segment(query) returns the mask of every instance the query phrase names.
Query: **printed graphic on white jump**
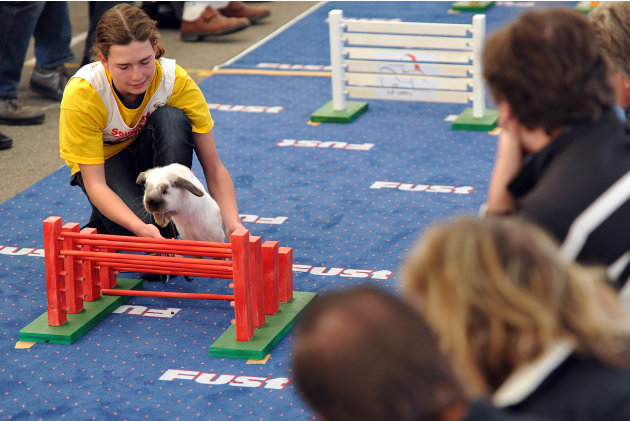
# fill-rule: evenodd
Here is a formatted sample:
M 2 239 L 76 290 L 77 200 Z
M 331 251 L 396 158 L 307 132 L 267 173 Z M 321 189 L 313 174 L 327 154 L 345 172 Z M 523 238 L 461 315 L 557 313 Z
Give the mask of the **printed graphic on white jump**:
M 229 374 L 208 373 L 194 370 L 172 369 L 168 369 L 160 376 L 159 380 L 166 381 L 172 381 L 189 380 L 204 385 L 225 385 L 239 387 L 257 388 L 274 389 L 279 390 L 284 389 L 291 380 L 284 377 L 272 378 L 257 376 L 240 376 Z
M 440 185 L 416 184 L 387 181 L 375 181 L 370 187 L 370 189 L 392 189 L 404 191 L 417 192 L 444 193 L 450 193 L 464 195 L 471 194 L 475 188 L 471 186 L 462 186 Z
M 366 143 L 356 144 L 338 141 L 303 140 L 287 139 L 283 139 L 279 142 L 277 142 L 277 146 L 282 147 L 291 147 L 314 148 L 325 148 L 340 149 L 362 151 L 368 151 L 374 147 L 374 143 Z
M 285 108 L 281 106 L 271 106 L 249 105 L 239 105 L 225 104 L 207 103 L 210 110 L 234 112 L 261 113 L 276 114 L 282 112 Z

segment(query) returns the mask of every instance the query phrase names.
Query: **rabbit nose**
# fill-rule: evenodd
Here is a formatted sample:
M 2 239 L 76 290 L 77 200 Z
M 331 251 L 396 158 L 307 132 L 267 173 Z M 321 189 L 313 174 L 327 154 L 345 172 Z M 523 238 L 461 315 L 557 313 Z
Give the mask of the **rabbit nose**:
M 163 200 L 154 198 L 147 198 L 146 202 L 147 206 L 151 207 L 152 208 L 158 208 L 163 202 Z

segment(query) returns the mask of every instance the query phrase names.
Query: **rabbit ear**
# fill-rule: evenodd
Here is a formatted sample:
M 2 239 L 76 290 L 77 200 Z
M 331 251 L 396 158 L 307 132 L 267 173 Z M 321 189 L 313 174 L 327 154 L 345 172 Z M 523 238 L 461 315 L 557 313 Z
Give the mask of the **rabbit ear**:
M 146 172 L 141 172 L 138 176 L 136 180 L 137 185 L 138 184 L 141 184 L 145 182 L 146 180 Z
M 189 181 L 188 180 L 181 177 L 177 177 L 173 182 L 173 186 L 180 188 L 183 188 L 187 190 L 194 195 L 200 197 L 204 195 L 204 192 Z

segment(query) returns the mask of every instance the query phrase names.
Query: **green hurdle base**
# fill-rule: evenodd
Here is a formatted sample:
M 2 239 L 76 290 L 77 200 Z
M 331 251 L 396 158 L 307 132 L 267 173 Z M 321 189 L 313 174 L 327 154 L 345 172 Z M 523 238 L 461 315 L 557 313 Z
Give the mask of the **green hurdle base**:
M 457 11 L 476 12 L 481 12 L 486 10 L 492 6 L 496 1 L 456 1 L 451 5 L 451 10 Z
M 453 130 L 485 131 L 491 131 L 497 126 L 498 118 L 498 111 L 494 110 L 486 109 L 484 116 L 479 118 L 473 116 L 473 108 L 467 108 L 454 120 L 451 126 Z
M 333 110 L 332 101 L 329 101 L 313 113 L 310 118 L 310 122 L 341 123 L 350 123 L 363 113 L 368 110 L 368 102 L 350 101 L 346 101 L 346 108 L 343 110 Z
M 267 315 L 265 319 L 265 323 L 261 328 L 255 329 L 254 337 L 249 341 L 237 341 L 235 326 L 231 325 L 209 348 L 209 355 L 214 357 L 251 359 L 260 360 L 264 358 L 271 350 L 291 329 L 305 308 L 317 297 L 317 293 L 311 292 L 307 292 L 293 291 L 293 299 L 287 303 L 280 303 L 280 310 L 274 315 Z
M 64 344 L 68 345 L 74 342 L 98 323 L 127 301 L 131 297 L 127 296 L 120 296 L 104 295 L 94 301 L 84 301 L 84 310 L 75 314 L 68 313 L 66 322 L 60 326 L 48 326 L 48 312 L 44 313 L 21 330 L 18 335 L 19 340 L 23 341 L 45 343 Z M 113 289 L 139 290 L 143 290 L 143 279 L 137 279 L 117 278 L 117 286 Z

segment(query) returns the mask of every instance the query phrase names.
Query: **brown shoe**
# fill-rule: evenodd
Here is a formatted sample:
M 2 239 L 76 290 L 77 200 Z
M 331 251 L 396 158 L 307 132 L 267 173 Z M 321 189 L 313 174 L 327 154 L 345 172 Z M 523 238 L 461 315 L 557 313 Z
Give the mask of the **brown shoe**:
M 270 15 L 270 9 L 266 7 L 256 6 L 250 6 L 246 5 L 241 1 L 230 1 L 226 7 L 219 9 L 219 12 L 223 15 L 227 17 L 238 17 L 247 18 L 252 24 L 256 23 L 260 20 Z
M 0 124 L 13 125 L 35 125 L 43 123 L 45 116 L 43 112 L 31 106 L 25 106 L 17 99 L 2 99 L 0 102 Z
M 199 18 L 194 21 L 190 21 L 182 20 L 180 35 L 181 41 L 196 41 L 206 36 L 211 36 L 224 35 L 242 30 L 250 26 L 249 20 L 245 18 L 233 17 L 226 17 L 221 14 L 212 8 L 208 6 Z

